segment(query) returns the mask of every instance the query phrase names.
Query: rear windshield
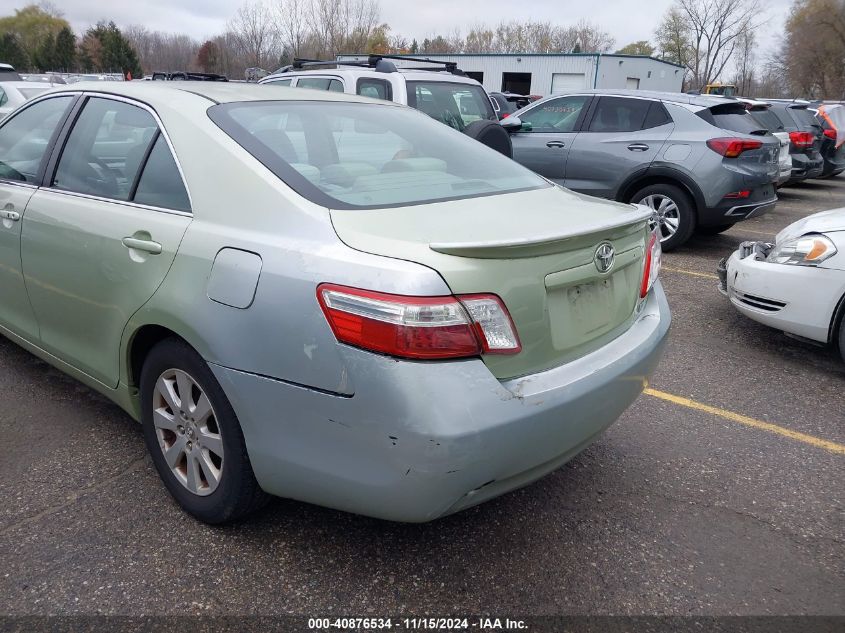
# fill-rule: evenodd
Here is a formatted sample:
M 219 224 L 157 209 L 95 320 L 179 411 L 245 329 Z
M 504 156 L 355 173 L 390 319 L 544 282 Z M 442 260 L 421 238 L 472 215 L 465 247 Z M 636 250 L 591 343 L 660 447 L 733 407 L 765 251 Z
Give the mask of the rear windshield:
M 27 87 L 18 89 L 21 94 L 28 100 L 33 98 L 41 94 L 49 89 L 49 85 L 44 87 L 37 87 L 29 88 Z
M 408 105 L 427 114 L 431 117 L 462 132 L 472 122 L 484 119 L 495 120 L 497 119 L 487 95 L 482 87 L 478 85 L 451 82 L 425 81 L 406 81 Z
M 739 133 L 747 134 L 758 133 L 767 131 L 764 125 L 763 127 L 741 104 L 732 104 L 715 106 L 701 111 L 698 115 L 713 125 L 719 128 Z
M 804 127 L 813 126 L 820 127 L 820 124 L 815 115 L 805 107 L 790 107 L 788 110 L 796 124 L 800 127 Z
M 339 209 L 382 208 L 499 194 L 550 186 L 546 181 L 522 166 L 478 142 L 410 109 L 390 105 L 338 102 L 261 101 L 221 104 L 208 109 L 209 117 L 239 144 L 302 196 L 322 206 Z
M 754 109 L 751 112 L 752 117 L 759 123 L 761 128 L 764 128 L 771 132 L 783 131 L 784 129 L 783 123 L 780 120 L 769 108 Z

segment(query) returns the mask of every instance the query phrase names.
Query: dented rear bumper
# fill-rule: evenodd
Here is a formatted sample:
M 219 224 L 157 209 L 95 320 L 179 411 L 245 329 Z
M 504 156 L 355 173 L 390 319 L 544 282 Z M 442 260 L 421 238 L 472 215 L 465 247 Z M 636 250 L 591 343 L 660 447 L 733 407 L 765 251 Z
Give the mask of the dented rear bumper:
M 348 398 L 218 366 L 211 366 L 239 417 L 254 471 L 262 488 L 272 494 L 389 520 L 422 522 L 455 512 L 527 484 L 559 467 L 595 440 L 637 398 L 657 364 L 670 323 L 670 312 L 659 281 L 630 329 L 599 350 L 558 368 L 503 382 L 496 379 L 482 361 L 475 359 L 434 363 L 401 361 L 344 346 L 347 365 L 354 378 L 355 394 Z

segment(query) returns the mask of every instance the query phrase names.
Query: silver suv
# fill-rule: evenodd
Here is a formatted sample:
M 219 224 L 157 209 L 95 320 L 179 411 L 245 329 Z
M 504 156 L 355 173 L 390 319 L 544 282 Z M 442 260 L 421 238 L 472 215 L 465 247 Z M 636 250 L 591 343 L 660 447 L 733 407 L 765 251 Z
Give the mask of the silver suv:
M 675 248 L 686 242 L 695 230 L 710 234 L 722 232 L 737 222 L 772 209 L 777 201 L 774 185 L 778 178 L 779 141 L 760 125 L 739 102 L 718 97 L 639 91 L 594 90 L 545 98 L 518 111 L 500 122 L 511 132 L 514 159 L 551 180 L 579 192 L 620 201 L 642 203 L 656 210 L 664 251 Z

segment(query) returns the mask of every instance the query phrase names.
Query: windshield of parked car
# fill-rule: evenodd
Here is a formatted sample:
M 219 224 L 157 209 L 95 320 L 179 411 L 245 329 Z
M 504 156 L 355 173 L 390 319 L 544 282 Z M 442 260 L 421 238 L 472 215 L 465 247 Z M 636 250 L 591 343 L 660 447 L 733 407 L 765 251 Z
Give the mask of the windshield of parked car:
M 390 207 L 497 194 L 550 186 L 545 180 L 501 154 L 466 136 L 410 109 L 397 106 L 346 102 L 296 101 L 222 103 L 209 109 L 209 116 L 224 131 L 287 184 L 309 200 L 328 208 L 345 209 Z
M 764 134 L 769 131 L 757 121 L 740 103 L 733 104 L 722 104 L 705 109 L 698 113 L 700 117 L 717 127 L 726 130 L 746 134 Z
M 788 109 L 793 119 L 799 127 L 804 128 L 810 126 L 821 128 L 821 126 L 814 114 L 805 107 L 790 107 Z
M 785 130 L 783 124 L 777 116 L 767 107 L 763 108 L 751 110 L 752 117 L 764 128 L 771 132 L 776 132 Z
M 433 81 L 406 81 L 408 105 L 427 114 L 431 117 L 462 132 L 471 122 L 484 119 L 497 120 L 491 104 L 483 88 L 479 85 L 431 80 Z

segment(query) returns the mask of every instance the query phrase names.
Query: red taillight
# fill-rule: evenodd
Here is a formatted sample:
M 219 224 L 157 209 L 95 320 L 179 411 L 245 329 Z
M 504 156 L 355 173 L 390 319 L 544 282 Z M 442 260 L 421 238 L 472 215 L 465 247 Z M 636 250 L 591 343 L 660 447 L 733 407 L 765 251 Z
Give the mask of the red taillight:
M 815 140 L 814 134 L 810 132 L 793 131 L 788 133 L 791 141 L 796 148 L 806 148 L 812 146 Z
M 706 141 L 707 146 L 712 150 L 719 154 L 729 158 L 735 158 L 745 151 L 762 148 L 762 141 L 742 139 L 738 138 L 714 138 Z
M 644 262 L 643 275 L 640 292 L 640 298 L 645 298 L 658 277 L 662 258 L 662 250 L 656 231 L 651 233 L 646 252 Z
M 522 350 L 516 330 L 504 305 L 498 297 L 490 294 L 425 297 L 396 295 L 329 284 L 321 284 L 317 290 L 317 298 L 338 341 L 376 352 L 412 359 L 440 359 L 469 357 L 484 354 L 514 354 Z
M 505 113 L 502 118 L 503 119 L 508 118 L 510 115 L 510 113 Z
M 827 137 L 831 139 L 836 140 L 837 136 L 837 134 L 836 130 L 832 129 L 825 129 L 823 133 Z

